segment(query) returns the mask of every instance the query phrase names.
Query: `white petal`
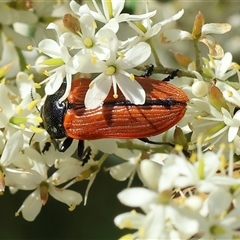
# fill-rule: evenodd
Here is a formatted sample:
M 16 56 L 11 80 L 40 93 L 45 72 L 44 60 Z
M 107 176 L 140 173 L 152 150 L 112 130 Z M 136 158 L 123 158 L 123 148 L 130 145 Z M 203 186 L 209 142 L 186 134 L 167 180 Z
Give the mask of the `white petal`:
M 186 40 L 190 40 L 192 39 L 192 35 L 189 32 L 176 29 L 174 29 L 165 31 L 164 32 L 160 34 L 160 42 L 165 44 L 172 43 L 177 42 L 175 41 Z
M 126 14 L 121 14 L 119 17 L 121 17 L 123 15 L 124 17 L 125 18 L 120 20 L 123 21 L 139 21 L 153 17 L 155 14 L 156 16 L 157 10 L 155 10 L 147 13 L 136 15 L 132 15 L 128 14 L 126 17 Z
M 230 66 L 232 62 L 232 54 L 230 52 L 226 52 L 228 53 L 225 53 L 223 57 L 217 66 L 215 71 L 216 73 L 216 77 L 221 79 L 227 71 Z
M 162 165 L 159 164 L 155 162 L 147 160 L 142 160 L 140 164 L 141 178 L 142 179 L 145 186 L 153 190 L 157 191 L 158 189 L 158 181 L 160 176 Z
M 23 72 L 19 72 L 16 77 L 16 83 L 21 97 L 23 100 L 25 96 L 26 97 L 31 91 L 35 91 L 35 89 L 33 85 L 33 81 L 29 80 L 29 75 Z
M 3 25 L 2 28 L 4 33 L 8 39 L 12 39 L 11 40 L 17 48 L 18 47 L 23 50 L 26 50 L 28 45 L 33 45 L 33 41 L 29 38 L 22 35 L 18 33 L 11 28 L 7 26 Z
M 26 170 L 31 168 L 33 167 L 33 163 L 29 157 L 25 154 L 19 153 L 15 161 L 14 160 L 14 165 L 19 168 L 24 169 Z
M 110 175 L 115 179 L 119 181 L 124 181 L 129 177 L 136 167 L 136 166 L 128 162 L 124 162 L 126 163 L 122 163 L 118 165 L 114 166 L 110 168 Z
M 132 103 L 137 105 L 144 104 L 145 102 L 146 95 L 145 91 L 139 83 L 135 80 L 134 81 L 130 80 L 130 78 L 121 74 L 115 74 L 116 79 L 118 86 L 125 97 L 128 100 Z
M 64 189 L 60 189 L 55 187 L 51 185 L 50 184 L 49 192 L 51 195 L 53 197 L 59 201 L 64 203 L 68 205 L 69 206 L 75 205 L 79 205 L 82 201 L 82 195 L 72 190 Z
M 121 214 L 116 217 L 115 217 L 114 221 L 115 225 L 119 227 L 121 229 L 125 228 L 138 229 L 142 224 L 145 218 L 145 215 L 141 214 L 134 211 L 125 213 Z
M 23 203 L 22 208 L 22 214 L 24 219 L 28 221 L 34 221 L 37 216 L 40 212 L 42 207 L 42 201 L 41 203 L 40 193 L 39 189 L 37 189 L 27 197 Z
M 84 104 L 85 102 L 85 107 L 88 109 L 93 109 L 100 106 L 108 95 L 109 92 L 112 84 L 111 78 L 106 76 L 105 74 L 100 74 L 97 78 L 97 80 L 88 90 L 86 94 Z
M 94 21 L 94 20 L 92 16 L 88 14 L 85 14 L 80 17 L 80 25 L 82 33 L 84 38 L 86 37 L 93 38 L 95 34 Z
M 92 63 L 92 57 L 88 55 L 87 55 L 80 51 L 75 55 L 72 58 L 67 64 L 66 66 L 66 70 L 67 72 L 75 74 L 78 71 L 84 73 L 96 73 L 103 72 L 105 71 L 107 67 L 106 62 L 102 61 L 98 61 L 98 60 L 94 63 Z
M 84 47 L 84 45 L 81 38 L 77 35 L 71 32 L 67 32 L 63 33 L 60 37 L 60 40 L 65 46 L 70 47 L 74 47 L 76 49 L 80 49 Z
M 229 128 L 228 135 L 228 142 L 232 142 L 237 135 L 239 128 L 239 126 L 232 126 Z
M 74 13 L 79 14 L 79 10 L 80 6 L 75 0 L 71 0 L 70 4 L 69 2 L 70 7 Z M 84 5 L 87 6 L 87 4 Z
M 8 171 L 11 169 L 7 168 L 6 169 L 5 174 L 6 172 L 6 176 L 5 181 L 6 179 L 6 185 L 12 186 L 18 188 L 16 189 L 29 190 L 33 190 L 37 188 L 41 182 L 42 180 L 42 176 L 38 173 L 37 172 L 32 170 L 28 171 L 19 170 L 14 172 L 15 171 Z
M 60 37 L 61 33 L 60 29 L 58 25 L 54 23 L 50 23 L 46 28 L 47 29 L 52 29 L 56 31 L 58 38 Z
M 63 68 L 62 71 L 58 71 L 49 77 L 49 81 L 47 83 L 45 87 L 45 92 L 47 95 L 51 95 L 55 93 L 60 87 L 62 83 L 66 73 L 65 72 Z
M 184 9 L 181 10 L 177 13 L 171 17 L 164 20 L 160 22 L 162 26 L 168 23 L 170 23 L 177 20 L 182 17 L 182 16 L 184 13 Z
M 140 207 L 151 202 L 155 202 L 157 199 L 158 194 L 150 190 L 144 188 L 138 187 L 134 187 L 136 188 L 132 188 L 126 189 L 119 193 L 117 196 L 121 203 L 122 203 L 125 205 L 132 207 Z
M 61 57 L 61 53 L 59 44 L 55 41 L 51 39 L 45 39 L 41 41 L 38 46 L 41 51 L 49 56 L 53 58 L 56 58 Z
M 208 205 L 210 213 L 210 217 L 214 218 L 218 216 L 224 212 L 228 212 L 226 211 L 229 209 L 232 199 L 231 193 L 230 195 L 229 192 L 221 188 L 219 188 L 212 192 L 211 192 L 208 198 Z M 216 206 L 216 202 L 217 200 L 218 204 Z M 221 199 L 221 201 L 218 200 Z
M 121 57 L 120 57 L 116 60 L 116 64 L 118 69 L 127 69 L 132 68 L 141 64 L 148 59 L 151 53 L 151 49 L 149 45 L 148 44 L 144 42 L 141 42 L 131 48 L 125 53 L 123 58 Z
M 42 156 L 39 152 L 34 149 L 30 147 L 28 147 L 24 149 L 25 153 L 32 161 L 34 165 L 32 169 L 39 173 L 42 177 L 44 179 L 48 178 L 47 177 L 47 172 L 48 168 L 43 160 Z
M 113 1 L 111 2 L 112 6 L 113 16 L 115 17 L 119 15 L 120 15 L 120 14 L 122 11 L 124 7 L 125 1 Z M 106 3 L 106 1 L 102 1 L 102 3 Z M 106 4 L 103 4 L 104 7 Z M 107 6 L 106 7 L 107 9 Z
M 227 32 L 231 30 L 231 25 L 226 23 L 210 23 L 208 24 L 204 24 L 202 28 L 202 32 L 204 35 L 209 34 L 222 34 Z
M 165 225 L 164 223 L 166 220 L 166 207 L 161 205 L 159 205 L 152 209 L 152 210 L 146 217 L 144 224 L 142 227 L 144 229 L 143 234 L 144 232 L 143 238 L 146 239 L 165 239 L 167 238 L 162 238 L 163 233 L 165 229 Z
M 79 175 L 82 169 L 82 167 L 79 163 L 79 159 L 75 164 L 69 164 L 60 168 L 60 169 L 53 173 L 53 174 L 49 180 L 49 181 L 53 181 L 54 186 L 55 185 L 59 185 L 68 181 L 74 178 Z
M 21 152 L 23 145 L 23 138 L 22 133 L 21 131 L 17 131 L 11 136 L 7 143 L 5 147 L 0 161 L 3 166 L 7 166 L 10 165 L 18 156 L 20 150 Z

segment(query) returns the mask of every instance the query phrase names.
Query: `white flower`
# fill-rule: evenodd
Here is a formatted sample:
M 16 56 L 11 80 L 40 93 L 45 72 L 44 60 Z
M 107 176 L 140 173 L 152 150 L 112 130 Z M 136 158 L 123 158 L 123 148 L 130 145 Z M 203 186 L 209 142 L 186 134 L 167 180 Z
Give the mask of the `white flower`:
M 137 36 L 131 38 L 124 43 L 129 43 L 130 46 L 132 46 L 141 41 L 145 41 L 151 38 L 159 33 L 162 28 L 165 24 L 170 23 L 177 20 L 183 16 L 184 10 L 181 10 L 176 14 L 169 18 L 164 20 L 157 23 L 152 26 L 150 18 L 149 18 L 142 20 L 142 24 L 138 23 L 139 24 L 135 25 L 131 22 L 128 22 L 129 25 L 137 32 Z
M 203 43 L 208 47 L 210 55 L 218 59 L 223 57 L 224 52 L 221 46 L 215 41 L 213 37 L 208 34 L 223 34 L 231 30 L 231 25 L 230 25 L 226 23 L 208 23 L 210 24 L 205 24 L 201 26 L 200 32 L 201 36 L 198 36 L 198 40 Z M 173 43 L 177 41 L 186 40 L 194 40 L 195 36 L 191 33 L 177 29 L 173 29 L 171 30 L 167 30 L 160 35 L 160 41 L 163 43 Z
M 22 132 L 19 130 L 12 135 L 7 142 L 2 153 L 0 160 L 0 192 L 3 192 L 5 190 L 5 186 L 14 185 L 12 184 L 18 183 L 20 178 L 22 174 L 29 174 L 29 171 L 22 169 L 27 169 L 31 167 L 31 164 L 29 164 L 27 157 L 21 153 L 21 151 L 23 147 L 23 139 Z
M 115 224 L 121 228 L 127 228 L 136 229 L 139 231 L 135 233 L 134 232 L 133 236 L 143 239 L 163 239 L 186 238 L 191 236 L 198 232 L 198 225 L 197 218 L 199 218 L 198 214 L 194 215 L 186 208 L 180 209 L 174 202 L 170 200 L 171 198 L 168 192 L 160 192 L 158 193 L 147 189 L 141 188 L 130 188 L 132 189 L 127 189 L 118 194 L 119 200 L 124 204 L 131 207 L 140 207 L 144 211 L 145 215 L 143 214 L 132 212 L 119 215 L 114 219 Z
M 38 133 L 43 133 L 45 130 L 38 128 L 40 122 L 42 121 L 40 117 L 40 113 L 36 109 L 37 104 L 40 100 L 40 95 L 36 93 L 34 87 L 33 82 L 28 75 L 19 73 L 17 76 L 17 85 L 19 89 L 19 93 L 17 93 L 22 95 L 23 99 L 17 97 L 10 89 L 6 86 L 8 85 L 0 84 L 0 105 L 1 109 L 0 116 L 0 127 L 5 128 L 5 132 L 10 131 L 15 128 L 15 129 L 22 129 L 24 134 L 27 134 L 30 138 L 33 132 Z
M 44 39 L 38 44 L 38 48 L 32 48 L 37 49 L 41 52 L 47 55 L 52 58 L 46 60 L 41 64 L 34 66 L 29 67 L 40 68 L 38 67 L 53 68 L 49 71 L 45 71 L 45 73 L 48 77 L 43 81 L 42 80 L 41 84 L 47 83 L 45 87 L 45 93 L 48 95 L 54 94 L 60 87 L 64 79 L 66 79 L 66 88 L 65 92 L 59 101 L 63 101 L 67 97 L 69 93 L 71 88 L 72 78 L 72 74 L 66 71 L 66 66 L 67 62 L 72 58 L 68 51 L 67 47 L 62 44 L 61 41 L 57 42 L 51 39 Z M 50 29 L 54 29 L 58 35 L 58 39 L 60 36 L 60 31 L 55 23 L 50 23 L 47 28 Z
M 2 28 L 2 30 L 7 39 L 12 41 L 14 45 L 22 49 L 26 49 L 27 46 L 32 44 L 32 40 L 30 38 L 23 35 L 14 30 L 14 23 L 19 22 L 27 24 L 34 24 L 38 21 L 34 13 L 30 11 L 17 10 L 9 6 L 5 3 L 0 2 L 0 21 Z M 2 53 L 4 49 L 4 45 L 2 43 L 3 39 L 1 36 L 0 41 L 0 56 L 2 56 Z
M 200 139 L 199 137 L 197 145 L 197 155 L 193 154 L 192 159 L 195 163 L 191 164 L 180 151 L 180 156 L 175 155 L 171 155 L 165 162 L 159 182 L 159 190 L 163 191 L 172 187 L 186 188 L 187 187 L 194 186 L 198 192 L 209 193 L 218 187 L 232 186 L 240 183 L 239 179 L 235 179 L 229 176 L 222 176 L 217 173 L 221 165 L 221 159 L 224 148 L 225 147 L 221 146 L 217 153 L 212 152 L 208 151 L 209 152 L 202 153 Z M 164 180 L 171 171 L 171 177 L 166 181 Z
M 86 13 L 91 14 L 94 18 L 96 20 L 105 24 L 103 28 L 108 28 L 113 30 L 113 31 L 117 32 L 119 28 L 119 23 L 126 21 L 137 21 L 154 16 L 156 13 L 156 11 L 140 15 L 131 15 L 126 13 L 122 14 L 121 13 L 124 7 L 125 1 L 126 0 L 116 1 L 109 1 L 103 0 L 101 1 L 103 9 L 103 13 L 102 13 L 95 0 L 92 0 L 93 3 L 97 11 L 97 12 L 90 10 L 88 6 L 86 4 L 81 6 L 74 1 L 73 0 L 69 3 L 71 8 L 77 15 L 81 16 Z
M 91 64 L 91 57 L 83 56 L 79 57 L 75 69 L 83 73 L 93 73 L 102 72 L 90 83 L 90 87 L 87 92 L 85 98 L 85 107 L 89 109 L 95 108 L 101 105 L 105 99 L 108 95 L 112 85 L 113 87 L 113 97 L 118 98 L 117 87 L 118 86 L 125 97 L 125 98 L 134 104 L 143 104 L 145 101 L 145 91 L 138 82 L 134 80 L 134 76 L 124 70 L 130 69 L 142 63 L 147 60 L 151 53 L 150 47 L 147 43 L 141 42 L 134 46 L 124 53 L 119 53 L 118 57 L 115 52 L 111 52 L 111 55 L 109 59 L 105 61 L 97 61 Z
M 76 31 L 76 33 L 68 32 L 63 33 L 59 40 L 66 46 L 71 48 L 71 50 L 76 49 L 81 49 L 78 53 L 74 55 L 73 62 L 74 58 L 78 58 L 78 55 L 89 55 L 94 58 L 95 57 L 100 60 L 107 60 L 110 56 L 110 49 L 112 49 L 111 45 L 117 45 L 118 39 L 114 32 L 110 29 L 101 29 L 95 34 L 94 20 L 92 16 L 87 14 L 83 14 L 80 18 L 80 31 Z
M 41 210 L 42 206 L 46 204 L 49 194 L 57 200 L 64 203 L 68 205 L 71 212 L 74 208 L 82 202 L 82 196 L 78 193 L 72 190 L 65 189 L 61 188 L 57 188 L 54 183 L 52 178 L 47 178 L 47 172 L 48 168 L 43 160 L 41 155 L 34 149 L 29 148 L 25 150 L 26 154 L 31 158 L 34 163 L 32 170 L 30 175 L 22 176 L 22 182 L 24 181 L 26 183 L 15 187 L 21 188 L 21 185 L 24 186 L 23 190 L 30 190 L 35 189 L 25 200 L 22 205 L 16 213 L 15 215 L 18 216 L 21 211 L 24 218 L 28 221 L 33 221 L 37 216 Z M 61 182 L 65 182 L 69 179 L 64 178 Z
M 207 239 L 231 239 L 240 237 L 239 231 L 237 230 L 240 226 L 239 217 L 240 219 L 240 208 L 235 208 L 230 210 L 232 202 L 232 196 L 225 190 L 221 188 L 217 188 L 211 192 L 205 202 L 207 210 L 207 214 L 205 221 L 200 222 L 200 230 L 202 234 L 202 238 Z M 206 215 L 205 212 L 204 216 Z M 221 201 L 218 200 L 221 199 Z

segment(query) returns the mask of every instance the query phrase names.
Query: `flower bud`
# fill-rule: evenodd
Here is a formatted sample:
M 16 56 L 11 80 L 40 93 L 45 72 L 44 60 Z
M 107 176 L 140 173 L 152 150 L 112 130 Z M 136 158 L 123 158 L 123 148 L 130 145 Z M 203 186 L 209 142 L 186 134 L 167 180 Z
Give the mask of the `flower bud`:
M 195 18 L 194 24 L 193 26 L 192 35 L 194 39 L 199 39 L 201 35 L 202 31 L 202 27 L 204 24 L 204 18 L 203 14 L 199 11 Z
M 63 18 L 63 23 L 64 27 L 68 29 L 70 31 L 74 33 L 81 32 L 79 20 L 75 17 L 70 14 L 65 14 Z
M 193 60 L 192 60 L 185 55 L 177 52 L 173 52 L 173 55 L 175 59 L 178 63 L 181 67 L 182 66 L 187 69 L 189 65 L 189 64 L 193 62 Z

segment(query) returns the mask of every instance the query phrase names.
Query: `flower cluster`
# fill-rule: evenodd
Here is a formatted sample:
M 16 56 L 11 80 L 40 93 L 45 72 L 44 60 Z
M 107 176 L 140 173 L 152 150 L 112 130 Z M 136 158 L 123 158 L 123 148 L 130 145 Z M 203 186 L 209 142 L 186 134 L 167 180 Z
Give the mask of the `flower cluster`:
M 203 13 L 198 12 L 194 21 L 192 32 L 180 29 L 167 29 L 169 23 L 175 24 L 178 19 L 183 18 L 184 10 L 180 10 L 175 14 L 154 24 L 158 10 L 150 11 L 148 0 L 140 3 L 146 8 L 142 14 L 131 14 L 123 12 L 126 1 L 101 1 L 101 5 L 92 0 L 92 5 L 86 4 L 81 5 L 71 0 L 63 18 L 59 21 L 57 12 L 59 5 L 34 1 L 23 1 L 14 7 L 10 0 L 0 4 L 0 21 L 1 25 L 0 52 L 1 57 L 0 66 L 0 193 L 3 194 L 8 188 L 12 194 L 18 191 L 32 191 L 16 212 L 16 216 L 21 215 L 28 221 L 33 221 L 47 202 L 49 195 L 68 206 L 71 212 L 79 203 L 87 204 L 88 193 L 106 159 L 114 154 L 123 160 L 104 169 L 116 180 L 121 181 L 128 180 L 127 188 L 118 194 L 120 202 L 132 208 L 141 208 L 141 213 L 134 210 L 119 215 L 113 220 L 119 228 L 135 229 L 135 232 L 123 237 L 147 239 L 240 238 L 239 177 L 235 170 L 238 169 L 240 150 L 240 65 L 234 62 L 231 52 L 224 52 L 224 48 L 213 38 L 212 34 L 224 34 L 231 30 L 231 26 L 226 23 L 205 23 Z M 186 40 L 193 45 L 195 56 L 194 61 L 187 54 L 172 51 L 175 59 L 179 65 L 179 69 L 165 66 L 157 49 L 164 44 L 175 44 Z M 103 139 L 92 132 L 103 126 L 104 120 L 108 126 L 115 126 L 113 136 L 108 132 L 109 139 Z M 142 122 L 150 129 L 154 129 L 152 117 L 160 120 L 159 126 L 166 131 L 158 135 L 148 134 L 148 129 L 142 129 Z M 56 135 L 57 129 L 62 128 L 67 131 L 67 124 L 79 127 L 61 139 L 53 139 L 52 131 Z M 84 180 L 89 180 L 84 196 L 69 187 Z M 129 130 L 130 120 L 136 118 L 136 129 L 131 121 L 131 126 L 139 132 L 146 132 L 146 138 L 134 139 L 136 130 Z M 51 116 L 57 108 L 62 109 L 64 105 L 68 107 L 65 120 L 60 116 Z M 114 100 L 126 110 L 113 116 Z M 149 78 L 151 74 L 160 79 L 165 76 L 164 82 L 136 77 L 138 74 Z M 136 174 L 143 186 L 131 187 Z M 204 56 L 200 50 L 201 44 L 208 49 L 208 55 Z M 82 128 L 80 120 L 86 117 L 90 122 Z M 103 113 L 105 103 L 113 109 L 106 114 Z M 171 121 L 180 122 L 169 129 L 165 126 Z M 161 112 L 155 113 L 156 101 L 162 108 Z M 185 99 L 189 99 L 187 103 L 176 100 L 174 96 Z M 180 92 L 172 94 L 166 86 Z M 52 98 L 50 105 L 53 110 L 44 106 Z M 46 130 L 47 121 L 52 121 L 50 128 Z M 34 29 L 34 34 L 28 35 L 30 29 Z M 160 91 L 162 99 L 156 99 Z M 109 131 L 101 128 L 101 133 Z M 81 134 L 89 138 L 83 140 Z M 148 110 L 142 106 L 148 104 Z M 177 112 L 182 106 L 183 112 Z M 171 84 L 165 84 L 169 79 Z M 122 136 L 129 136 L 127 140 Z

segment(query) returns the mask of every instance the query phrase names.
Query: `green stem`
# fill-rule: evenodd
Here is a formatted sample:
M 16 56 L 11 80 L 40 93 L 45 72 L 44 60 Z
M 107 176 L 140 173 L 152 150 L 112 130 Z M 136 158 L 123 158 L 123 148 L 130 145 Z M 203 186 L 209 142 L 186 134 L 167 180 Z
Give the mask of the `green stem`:
M 27 63 L 25 57 L 23 55 L 22 51 L 17 47 L 15 47 L 16 50 L 19 57 L 20 68 L 22 71 L 26 71 L 26 69 Z
M 202 71 L 202 68 L 200 60 L 201 52 L 199 48 L 199 43 L 198 39 L 194 39 L 193 42 L 195 50 L 195 57 L 196 69 L 201 75 Z
M 169 152 L 173 149 L 172 144 L 165 142 L 167 143 L 159 143 L 159 145 L 147 144 L 149 145 L 137 144 L 131 141 L 127 141 L 125 142 L 117 142 L 118 147 L 121 148 L 126 148 L 132 150 L 139 150 L 143 152 L 160 153 L 164 153 Z
M 109 155 L 108 153 L 104 153 L 101 157 L 98 162 L 98 166 L 100 167 L 102 165 Z
M 156 66 L 160 68 L 164 68 L 161 62 L 160 61 L 160 60 L 156 51 L 150 39 L 146 42 L 150 45 L 152 54 L 155 60 Z
M 158 66 L 154 67 L 153 73 L 158 74 L 170 74 L 177 70 L 174 68 L 170 68 L 161 66 Z M 178 77 L 183 77 L 196 78 L 196 75 L 189 71 L 187 71 L 179 70 L 177 74 Z M 149 69 L 150 65 L 143 65 L 135 67 L 135 69 L 140 70 L 138 71 L 143 71 L 143 72 Z

